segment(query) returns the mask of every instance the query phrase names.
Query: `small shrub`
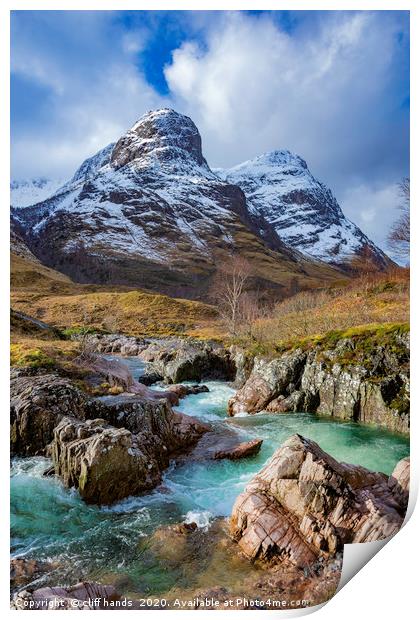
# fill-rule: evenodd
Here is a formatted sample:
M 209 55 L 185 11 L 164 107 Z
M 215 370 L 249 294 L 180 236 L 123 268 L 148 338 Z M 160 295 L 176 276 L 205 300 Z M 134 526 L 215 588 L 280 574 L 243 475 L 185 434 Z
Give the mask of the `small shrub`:
M 124 391 L 123 387 L 115 385 L 116 386 L 113 386 L 108 389 L 108 393 L 112 395 L 118 395 L 124 392 Z
M 36 368 L 51 368 L 55 366 L 55 361 L 41 350 L 39 349 L 33 349 L 25 350 L 18 344 L 11 344 L 11 359 L 10 361 L 12 366 L 16 366 Z

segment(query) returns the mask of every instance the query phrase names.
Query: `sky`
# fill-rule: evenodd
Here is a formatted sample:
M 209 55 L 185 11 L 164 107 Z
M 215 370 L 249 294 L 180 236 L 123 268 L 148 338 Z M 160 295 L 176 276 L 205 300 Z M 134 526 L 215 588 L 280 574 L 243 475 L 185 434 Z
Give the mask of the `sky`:
M 14 179 L 42 176 L 67 180 L 84 159 L 121 136 L 145 111 L 168 106 L 193 118 L 201 133 L 204 154 L 211 167 L 229 167 L 273 149 L 288 149 L 304 158 L 313 174 L 331 188 L 346 215 L 378 244 L 386 250 L 386 236 L 392 222 L 398 217 L 398 183 L 409 174 L 409 13 L 405 11 L 82 11 L 13 11 L 11 19 L 11 174 Z

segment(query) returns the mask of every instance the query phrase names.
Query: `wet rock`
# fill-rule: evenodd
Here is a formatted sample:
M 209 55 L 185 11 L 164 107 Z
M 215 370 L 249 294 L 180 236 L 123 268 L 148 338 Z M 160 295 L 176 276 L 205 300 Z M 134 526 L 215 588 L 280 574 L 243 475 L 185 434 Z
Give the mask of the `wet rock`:
M 342 549 L 345 543 L 365 542 L 383 539 L 396 533 L 401 528 L 403 505 L 397 501 L 384 474 L 372 472 L 362 467 L 337 462 L 314 442 L 294 434 L 276 452 L 268 463 L 251 481 L 236 501 L 231 516 L 231 534 L 238 542 L 242 550 L 250 559 L 265 563 L 279 563 L 286 561 L 297 567 L 303 568 L 322 558 L 333 556 Z
M 184 449 L 189 448 L 195 444 L 203 434 L 209 431 L 210 427 L 194 417 L 174 411 L 166 398 L 152 401 L 143 397 L 129 394 L 112 397 L 100 397 L 92 400 L 90 404 L 90 412 L 94 413 L 96 417 L 105 419 L 111 425 L 120 428 L 125 428 L 138 436 L 142 436 L 144 442 L 162 441 L 165 446 L 162 450 L 164 458 L 163 463 L 166 463 L 166 456 Z
M 275 413 L 303 411 L 350 420 L 376 424 L 396 432 L 408 433 L 410 424 L 409 399 L 409 362 L 408 334 L 396 332 L 389 339 L 387 346 L 376 346 L 367 359 L 364 350 L 356 351 L 357 343 L 355 339 L 345 338 L 338 341 L 332 349 L 317 347 L 305 353 L 298 349 L 271 360 L 256 358 L 251 372 L 241 389 L 229 400 L 228 414 L 232 416 L 242 412 L 255 413 L 264 410 Z
M 90 582 L 82 582 L 68 588 L 58 587 L 45 587 L 33 590 L 28 589 L 20 592 L 15 595 L 12 602 L 12 608 L 19 610 L 66 610 L 75 609 L 86 610 L 105 609 L 115 607 L 119 607 L 118 603 L 121 599 L 114 587 Z
M 86 415 L 87 403 L 87 397 L 69 380 L 52 373 L 30 376 L 12 375 L 11 383 L 10 420 L 10 437 L 12 454 L 27 456 L 44 454 L 47 447 L 53 437 L 53 430 L 64 416 L 71 416 L 83 419 Z
M 196 530 L 198 526 L 197 527 L 197 523 L 193 522 L 187 523 L 184 522 L 175 526 L 177 531 L 181 533 L 188 532 L 186 533 L 191 532 Z
M 264 409 L 273 400 L 279 396 L 288 394 L 291 387 L 298 383 L 306 360 L 306 354 L 299 349 L 270 361 L 260 358 L 256 358 L 252 372 L 248 380 L 238 393 L 228 401 L 228 414 L 232 416 L 240 412 L 255 413 Z
M 267 405 L 266 410 L 271 413 L 284 413 L 301 411 L 304 400 L 304 394 L 301 390 L 297 390 L 287 397 L 281 396 L 278 397 L 273 400 Z
M 100 504 L 111 504 L 130 495 L 135 495 L 155 487 L 161 480 L 161 468 L 156 456 L 156 443 L 151 444 L 142 442 L 128 429 L 111 427 L 99 419 L 82 422 L 65 417 L 54 431 L 54 439 L 52 445 L 52 457 L 56 474 L 60 476 L 67 487 L 74 487 L 78 489 L 81 496 L 87 503 Z
M 21 587 L 29 583 L 44 573 L 51 569 L 51 564 L 44 562 L 40 562 L 34 559 L 22 558 L 14 558 L 10 560 L 10 580 L 12 588 Z
M 163 376 L 156 372 L 146 372 L 138 378 L 138 382 L 143 384 L 144 385 L 149 386 L 163 380 Z
M 182 399 L 189 395 L 192 395 L 201 393 L 205 393 L 209 392 L 209 388 L 205 385 L 201 384 L 192 385 L 177 384 L 168 386 L 168 390 L 176 393 L 179 399 Z
M 55 474 L 55 470 L 54 466 L 50 466 L 43 472 L 43 476 L 48 477 L 54 476 Z
M 316 605 L 329 599 L 334 593 L 340 579 L 342 558 L 340 553 L 331 558 L 321 559 L 301 569 L 286 562 L 279 565 L 259 567 L 254 563 L 250 563 L 229 535 L 226 519 L 215 519 L 205 528 L 197 528 L 191 531 L 176 525 L 159 527 L 143 544 L 142 554 L 151 554 L 151 562 L 161 564 L 165 571 L 172 570 L 179 571 L 179 565 L 183 566 L 182 577 L 176 587 L 172 588 L 168 597 L 172 608 L 175 599 L 192 601 L 195 609 L 274 609 L 269 600 L 284 600 L 286 608 L 294 605 L 290 602 L 303 601 L 302 606 Z M 227 601 L 228 607 L 224 606 Z
M 103 417 L 82 422 L 72 418 L 64 418 L 54 431 L 51 453 L 56 474 L 60 476 L 66 486 L 77 488 L 86 503 L 109 504 L 128 496 L 137 494 L 153 488 L 160 482 L 162 471 L 168 466 L 171 456 L 192 448 L 209 427 L 192 417 L 173 411 L 166 399 L 152 401 L 133 395 L 95 398 L 89 406 Z
M 217 460 L 222 459 L 226 459 L 235 460 L 247 457 L 256 455 L 260 450 L 263 440 L 261 439 L 256 439 L 250 441 L 241 443 L 238 445 L 230 449 L 216 451 L 213 458 Z
M 213 343 L 175 338 L 153 342 L 139 354 L 140 358 L 150 363 L 150 371 L 161 375 L 167 383 L 180 383 L 184 381 L 195 381 L 200 382 L 206 379 L 232 380 L 235 375 L 235 366 L 227 350 Z
M 209 426 L 207 433 L 203 434 L 193 449 L 188 454 L 188 460 L 195 460 L 204 461 L 227 458 L 238 458 L 250 456 L 255 449 L 255 455 L 259 450 L 258 442 L 263 442 L 259 439 L 248 442 L 241 442 L 241 435 L 227 424 L 214 427 Z M 249 449 L 249 454 L 246 453 Z
M 211 427 L 193 416 L 188 415 L 175 411 L 173 413 L 173 445 L 178 453 L 193 447 L 203 435 L 211 431 Z
M 109 424 L 115 427 L 124 428 L 135 434 L 142 433 L 146 436 L 151 437 L 155 435 L 169 441 L 171 436 L 172 426 L 173 411 L 166 398 L 152 401 L 144 397 L 133 394 L 122 394 L 115 396 L 108 396 L 98 397 L 91 400 L 89 409 L 91 417 L 100 418 L 104 419 Z
M 409 497 L 410 473 L 410 458 L 408 457 L 399 461 L 396 466 L 388 481 L 388 484 L 392 492 L 398 503 L 402 508 L 404 515 L 407 508 Z

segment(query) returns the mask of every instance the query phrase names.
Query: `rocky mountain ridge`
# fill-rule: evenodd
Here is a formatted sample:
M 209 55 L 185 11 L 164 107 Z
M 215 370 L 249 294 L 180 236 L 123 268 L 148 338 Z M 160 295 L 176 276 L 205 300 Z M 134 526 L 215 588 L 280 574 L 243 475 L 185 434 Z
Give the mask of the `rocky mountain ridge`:
M 248 212 L 244 195 L 238 187 L 226 183 L 210 170 L 202 154 L 200 133 L 190 119 L 171 110 L 164 109 L 146 114 L 114 145 L 110 145 L 82 164 L 72 179 L 47 200 L 22 210 L 12 209 L 12 220 L 15 231 L 24 238 L 32 252 L 44 263 L 60 270 L 80 281 L 126 283 L 182 293 L 184 289 L 201 288 L 214 271 L 218 262 L 235 252 L 252 260 L 256 277 L 281 286 L 289 274 L 315 278 L 334 277 L 334 273 L 316 266 L 288 248 L 262 218 Z
M 10 186 L 10 203 L 13 207 L 24 208 L 45 200 L 55 193 L 58 189 L 62 187 L 64 181 L 61 179 L 55 179 L 43 177 L 34 177 L 36 178 L 22 179 L 16 179 L 11 181 Z
M 242 256 L 252 264 L 255 281 L 263 288 L 284 288 L 294 279 L 311 286 L 337 279 L 341 274 L 325 263 L 339 264 L 343 258 L 341 250 L 334 258 L 316 249 L 311 254 L 304 239 L 294 241 L 283 229 L 277 229 L 273 218 L 257 206 L 252 196 L 246 198 L 236 179 L 227 181 L 210 169 L 203 155 L 199 131 L 191 119 L 169 109 L 160 109 L 146 114 L 115 143 L 109 145 L 84 162 L 69 181 L 47 198 L 24 209 L 12 208 L 12 228 L 39 260 L 81 282 L 129 284 L 187 296 L 199 296 L 208 289 L 217 266 L 235 254 Z M 332 210 L 339 226 L 348 223 L 328 192 L 324 187 L 317 199 L 329 203 L 324 209 L 330 219 Z M 357 253 L 362 247 L 369 247 L 378 267 L 383 268 L 388 259 L 360 233 L 358 245 L 347 245 Z M 278 186 L 274 182 L 272 192 L 278 192 Z M 297 182 L 305 181 L 304 174 Z M 321 220 L 324 212 L 318 209 Z
M 275 230 L 283 241 L 289 246 L 316 260 L 320 260 L 343 267 L 355 257 L 362 256 L 369 259 L 380 268 L 385 268 L 390 261 L 387 256 L 354 224 L 346 218 L 330 189 L 312 175 L 306 163 L 301 157 L 286 150 L 275 150 L 264 154 L 226 170 L 218 170 L 219 176 L 228 182 L 239 186 L 245 193 L 249 210 L 253 213 L 262 216 Z

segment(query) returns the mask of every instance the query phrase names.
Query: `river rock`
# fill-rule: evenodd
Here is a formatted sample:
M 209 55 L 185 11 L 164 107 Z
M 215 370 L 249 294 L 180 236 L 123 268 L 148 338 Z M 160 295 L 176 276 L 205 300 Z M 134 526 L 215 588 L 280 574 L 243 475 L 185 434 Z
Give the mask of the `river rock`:
M 247 457 L 256 455 L 260 450 L 263 440 L 261 439 L 256 439 L 247 442 L 243 442 L 234 447 L 230 449 L 224 450 L 220 450 L 216 451 L 213 458 L 217 460 L 222 459 L 226 459 L 235 460 Z
M 267 405 L 266 410 L 271 413 L 283 413 L 294 412 L 302 410 L 302 406 L 304 401 L 304 392 L 300 390 L 296 390 L 290 395 L 286 397 L 280 396 L 274 399 Z
M 110 504 L 131 495 L 135 495 L 155 487 L 161 480 L 161 469 L 155 452 L 149 444 L 142 443 L 128 429 L 111 427 L 99 419 L 82 422 L 65 417 L 56 428 L 52 445 L 52 457 L 57 475 L 61 477 L 66 487 L 77 487 L 81 496 L 87 503 L 100 504 Z
M 232 380 L 235 376 L 236 369 L 228 351 L 222 347 L 213 343 L 176 338 L 154 341 L 139 354 L 140 358 L 150 363 L 150 371 L 161 375 L 167 383 L 180 383 L 184 381 L 195 381 L 199 382 L 208 379 Z
M 296 434 L 287 440 L 275 453 L 268 463 L 251 481 L 235 503 L 230 521 L 231 533 L 247 557 L 265 563 L 277 563 L 286 561 L 297 567 L 303 568 L 320 558 L 332 556 L 342 549 L 344 544 L 380 540 L 396 533 L 402 525 L 405 509 L 384 474 L 369 471 L 363 467 L 339 463 L 312 441 Z
M 410 472 L 410 458 L 408 457 L 399 461 L 389 479 L 388 484 L 398 503 L 402 506 L 404 511 L 406 510 L 408 504 L 409 496 Z
M 143 397 L 132 394 L 127 394 L 116 396 L 106 396 L 93 399 L 90 403 L 90 411 L 96 417 L 105 419 L 112 426 L 128 429 L 133 434 L 140 436 L 145 443 L 162 444 L 162 449 L 158 451 L 157 458 L 162 458 L 162 466 L 166 467 L 169 455 L 194 446 L 203 434 L 209 431 L 211 427 L 192 416 L 174 411 L 166 398 L 152 401 Z
M 113 586 L 89 582 L 82 582 L 70 587 L 45 587 L 33 590 L 29 589 L 17 593 L 14 597 L 11 605 L 13 609 L 22 610 L 69 610 L 74 609 L 85 610 L 106 609 L 110 607 L 118 607 L 118 602 L 122 600 Z
M 173 428 L 172 426 L 173 436 L 172 445 L 178 453 L 189 449 L 193 447 L 203 435 L 211 431 L 211 427 L 195 417 L 174 410 L 173 415 Z
M 172 425 L 173 411 L 167 399 L 163 398 L 152 401 L 141 396 L 129 393 L 113 396 L 105 396 L 94 398 L 90 401 L 90 416 L 104 419 L 107 423 L 115 427 L 127 429 L 134 434 L 143 433 L 147 436 L 153 437 L 155 435 L 169 441 L 172 429 Z
M 11 391 L 10 412 L 10 424 L 11 450 L 12 454 L 27 456 L 44 454 L 47 446 L 53 438 L 53 430 L 64 416 L 71 416 L 83 419 L 86 415 L 87 403 L 87 397 L 69 380 L 52 373 L 32 376 L 25 376 L 12 373 L 10 387 Z
M 258 412 L 266 408 L 269 403 L 278 397 L 291 392 L 298 380 L 303 370 L 306 359 L 306 354 L 299 349 L 291 353 L 269 361 L 259 358 L 255 360 L 253 370 L 248 380 L 239 392 L 229 400 L 228 409 L 229 415 L 234 415 L 241 412 L 254 413 Z
M 356 351 L 357 339 L 345 338 L 338 341 L 333 349 L 319 347 L 306 351 L 299 349 L 285 353 L 274 359 L 255 358 L 252 371 L 244 384 L 229 401 L 228 414 L 232 416 L 242 412 L 255 413 L 264 410 L 277 413 L 302 411 L 378 425 L 396 432 L 408 433 L 410 424 L 409 401 L 409 347 L 408 334 L 396 332 L 390 337 L 386 346 L 376 345 L 366 362 L 364 350 Z
M 178 384 L 168 386 L 168 391 L 172 391 L 176 393 L 179 399 L 182 399 L 189 395 L 193 395 L 201 393 L 207 393 L 211 390 L 205 385 L 201 384 L 192 385 Z
M 149 386 L 163 380 L 163 376 L 156 372 L 148 371 L 146 369 L 146 372 L 138 378 L 138 382 L 143 384 L 144 385 Z
M 10 560 L 10 582 L 12 588 L 20 587 L 32 581 L 44 573 L 52 568 L 51 564 L 45 562 L 41 562 L 34 559 L 26 558 L 14 558 Z
M 162 471 L 168 466 L 171 456 L 189 449 L 211 428 L 191 416 L 173 411 L 166 399 L 151 401 L 135 395 L 95 398 L 91 403 L 91 409 L 104 417 L 82 422 L 72 418 L 64 418 L 55 429 L 51 452 L 56 474 L 60 476 L 67 487 L 74 487 L 78 489 L 82 498 L 88 503 L 109 504 L 131 495 L 135 495 L 153 488 L 160 482 Z

